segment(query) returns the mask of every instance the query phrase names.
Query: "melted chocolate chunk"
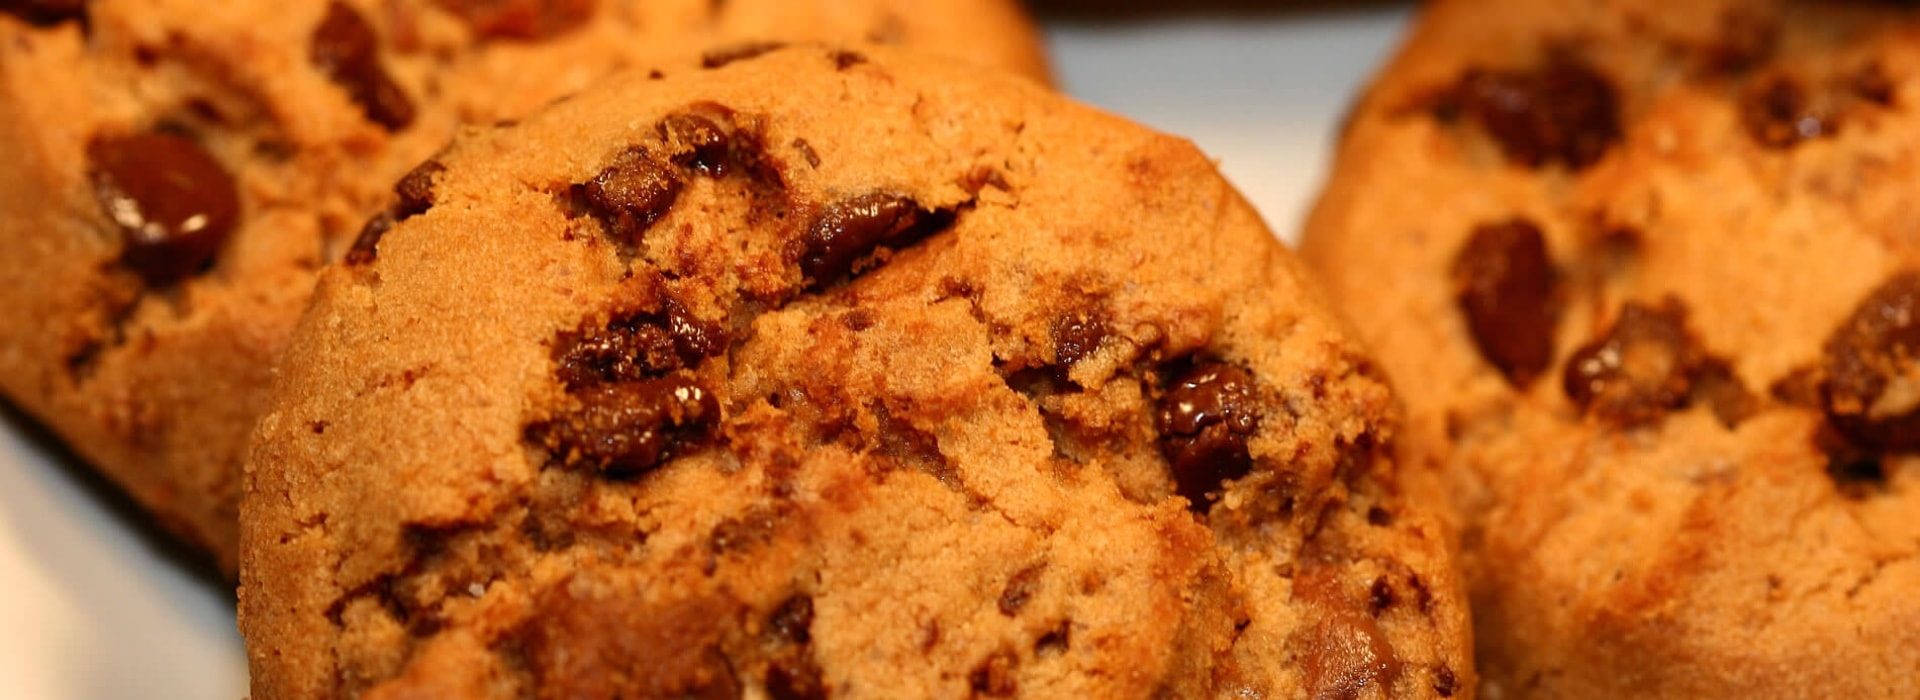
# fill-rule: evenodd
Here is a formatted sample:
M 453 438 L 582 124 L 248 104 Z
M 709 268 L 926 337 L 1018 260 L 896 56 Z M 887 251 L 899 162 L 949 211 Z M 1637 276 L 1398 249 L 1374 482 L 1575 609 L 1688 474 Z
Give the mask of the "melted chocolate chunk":
M 617 479 L 641 477 L 672 457 L 686 445 L 711 439 L 720 418 L 720 406 L 712 393 L 688 377 L 675 375 L 655 379 L 597 385 L 570 392 L 575 404 L 553 419 L 528 427 L 528 438 L 550 451 L 554 463 L 568 468 L 593 470 Z
M 810 629 L 813 619 L 813 603 L 809 596 L 801 594 L 787 599 L 768 617 L 766 629 L 767 638 L 775 648 L 776 657 L 769 664 L 766 677 L 766 689 L 769 696 L 776 700 L 813 700 L 828 697 L 821 672 L 807 647 L 811 639 Z
M 1105 315 L 1097 311 L 1079 311 L 1057 318 L 1050 327 L 1050 334 L 1054 347 L 1056 363 L 1069 366 L 1094 353 L 1109 335 L 1110 331 Z
M 719 355 L 729 344 L 728 332 L 718 324 L 706 322 L 692 315 L 677 301 L 669 300 L 661 313 L 636 313 L 617 317 L 601 328 L 586 328 L 561 335 L 553 345 L 559 378 L 572 389 L 596 384 L 647 380 L 683 368 L 695 367 L 705 358 Z
M 855 52 L 843 50 L 837 50 L 832 52 L 830 56 L 835 65 L 836 69 L 843 71 L 853 66 L 867 62 L 868 59 L 862 54 Z
M 702 58 L 702 67 L 708 69 L 718 68 L 737 61 L 748 60 L 785 47 L 786 43 L 778 42 L 757 41 L 738 44 L 724 47 L 707 52 Z
M 205 268 L 235 229 L 241 216 L 237 183 L 219 161 L 193 141 L 175 134 L 155 133 L 95 138 L 88 147 L 92 183 L 99 203 L 110 219 L 119 226 L 125 245 L 121 262 L 141 276 L 149 285 L 160 286 L 174 283 Z
M 1503 373 L 1513 387 L 1525 388 L 1551 365 L 1554 356 L 1553 339 L 1559 311 L 1555 298 L 1558 274 L 1550 260 L 1541 230 L 1523 218 L 1476 228 L 1453 262 L 1452 275 L 1457 298 L 1473 340 L 1483 357 Z
M 1568 361 L 1562 384 L 1569 398 L 1590 415 L 1619 426 L 1638 426 L 1658 421 L 1668 412 L 1686 406 L 1692 389 L 1693 379 L 1705 359 L 1685 327 L 1685 309 L 1672 299 L 1657 307 L 1635 302 L 1626 302 L 1612 328 L 1606 334 L 1577 350 Z
M 85 20 L 88 0 L 0 0 L 0 13 L 12 15 L 37 26 L 48 26 L 71 20 Z
M 1733 429 L 1760 409 L 1759 401 L 1740 380 L 1728 363 L 1717 358 L 1704 358 L 1693 375 L 1688 404 L 1706 404 L 1725 427 Z
M 415 109 L 410 99 L 380 63 L 379 39 L 371 24 L 351 6 L 338 0 L 329 3 L 328 13 L 312 34 L 309 61 L 346 91 L 350 99 L 359 106 L 369 119 L 391 131 L 402 130 L 414 121 Z
M 1158 401 L 1156 419 L 1162 453 L 1169 461 L 1177 492 L 1188 500 L 1192 510 L 1204 513 L 1211 507 L 1212 495 L 1221 491 L 1225 482 L 1245 476 L 1253 466 L 1247 442 L 1256 433 L 1261 417 L 1254 377 L 1241 367 L 1215 361 L 1202 361 L 1177 377 Z
M 1789 148 L 1806 140 L 1833 135 L 1838 129 L 1837 116 L 1830 110 L 1815 104 L 1798 82 L 1783 76 L 1775 76 L 1750 89 L 1742 99 L 1740 112 L 1743 123 L 1751 137 L 1764 146 L 1779 149 Z
M 592 18 L 595 11 L 595 0 L 439 0 L 438 4 L 461 18 L 482 39 L 540 40 L 557 36 L 581 27 Z
M 572 189 L 575 199 L 596 219 L 600 221 L 619 243 L 631 246 L 638 245 L 645 231 L 673 206 L 682 188 L 682 182 L 669 165 L 656 159 L 644 148 L 634 147 L 617 156 L 612 163 L 587 182 L 574 185 Z
M 1622 136 L 1616 92 L 1610 81 L 1591 67 L 1567 58 L 1557 58 L 1541 69 L 1530 71 L 1503 71 L 1477 70 L 1467 73 L 1447 106 L 1477 122 L 1498 144 L 1509 160 L 1534 168 L 1557 162 L 1577 171 L 1597 162 Z
M 1319 624 L 1314 633 L 1314 645 L 1306 660 L 1305 673 L 1308 697 L 1349 700 L 1358 697 L 1369 687 L 1391 687 L 1401 666 L 1384 634 L 1370 617 L 1348 614 L 1332 615 Z
M 1870 293 L 1825 344 L 1823 361 L 1827 377 L 1823 386 L 1824 406 L 1831 421 L 1839 430 L 1862 445 L 1885 450 L 1905 451 L 1920 450 L 1920 271 L 1906 271 L 1896 275 Z
M 873 192 L 829 204 L 803 235 L 799 264 L 812 289 L 820 289 L 858 271 L 858 264 L 883 244 L 903 245 L 949 227 L 955 219 L 953 212 L 923 210 L 917 202 L 903 195 L 884 192 Z

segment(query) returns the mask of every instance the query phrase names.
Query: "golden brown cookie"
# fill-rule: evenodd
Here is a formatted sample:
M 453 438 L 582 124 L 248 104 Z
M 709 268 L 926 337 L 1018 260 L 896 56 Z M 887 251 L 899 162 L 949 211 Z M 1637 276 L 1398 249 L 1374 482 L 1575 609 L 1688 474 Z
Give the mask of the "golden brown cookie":
M 1336 171 L 1308 227 L 1305 250 L 1411 407 L 1406 458 L 1445 472 L 1460 507 L 1486 695 L 1505 697 L 1918 697 L 1920 684 L 1920 318 L 1920 211 L 1909 191 L 1920 166 L 1920 17 L 1900 3 L 1595 0 L 1559 3 L 1440 1 L 1425 9 L 1404 49 L 1364 99 L 1347 130 Z
M 794 48 L 703 70 L 624 75 L 510 128 L 470 133 L 437 159 L 412 211 L 350 263 L 323 273 L 254 441 L 243 520 L 242 616 L 258 698 L 373 697 L 1471 697 L 1474 680 L 1465 612 L 1438 523 L 1404 497 L 1389 454 L 1395 402 L 1250 208 L 1192 145 L 1074 104 L 1028 83 L 886 49 Z
M 619 68 L 704 50 L 713 65 L 766 48 L 772 40 L 831 38 L 908 44 L 1044 79 L 1045 69 L 1034 33 L 1013 2 L 710 0 L 93 0 L 0 2 L 0 226 L 0 307 L 0 386 L 8 398 L 41 419 L 177 532 L 233 566 L 239 461 L 273 364 L 321 266 L 344 255 L 371 213 L 391 204 L 393 183 L 445 144 L 460 125 L 515 118 Z M 404 181 L 419 186 L 430 172 Z

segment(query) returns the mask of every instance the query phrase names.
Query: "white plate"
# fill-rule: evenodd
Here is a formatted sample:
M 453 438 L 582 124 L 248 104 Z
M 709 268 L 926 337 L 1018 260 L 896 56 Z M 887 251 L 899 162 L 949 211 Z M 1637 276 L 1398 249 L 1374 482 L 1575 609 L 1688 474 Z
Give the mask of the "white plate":
M 245 694 L 244 658 L 234 626 L 231 595 L 214 579 L 179 562 L 123 503 L 17 416 L 0 417 L 0 627 L 0 698 L 238 698 Z M 1291 239 L 1324 171 L 1330 140 L 1348 101 L 1387 50 L 1405 18 L 1404 9 L 1318 9 L 1102 20 L 1064 19 L 1049 24 L 1050 39 L 1060 77 L 1069 93 L 1162 130 L 1189 136 L 1210 153 L 1280 234 Z

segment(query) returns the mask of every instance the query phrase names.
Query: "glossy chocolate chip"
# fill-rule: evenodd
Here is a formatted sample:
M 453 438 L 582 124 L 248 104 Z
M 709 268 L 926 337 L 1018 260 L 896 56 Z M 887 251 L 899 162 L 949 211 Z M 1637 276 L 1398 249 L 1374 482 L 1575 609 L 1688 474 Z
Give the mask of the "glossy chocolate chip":
M 719 403 L 711 392 L 690 378 L 674 375 L 656 379 L 595 385 L 570 392 L 574 405 L 551 420 L 529 427 L 529 439 L 547 449 L 557 465 L 598 472 L 613 478 L 634 478 L 648 473 L 689 444 L 702 442 L 711 437 L 720 417 Z
M 1455 258 L 1452 269 L 1456 297 L 1471 336 L 1482 357 L 1500 371 L 1515 388 L 1525 388 L 1552 364 L 1554 351 L 1553 343 L 1559 310 L 1555 297 L 1558 274 L 1550 259 L 1542 232 L 1524 218 L 1477 227 Z
M 1094 353 L 1109 335 L 1110 329 L 1104 314 L 1096 310 L 1082 310 L 1066 314 L 1054 320 L 1049 330 L 1055 353 L 1055 362 L 1069 366 Z
M 1901 451 L 1920 450 L 1920 271 L 1907 271 L 1897 274 L 1870 293 L 1825 344 L 1823 361 L 1827 376 L 1823 387 L 1824 405 L 1832 423 L 1853 440 L 1870 447 Z
M 1596 70 L 1570 59 L 1560 58 L 1535 71 L 1470 71 L 1454 94 L 1454 109 L 1475 121 L 1496 141 L 1508 159 L 1531 168 L 1556 163 L 1578 170 L 1597 162 L 1622 136 L 1618 102 L 1613 84 Z
M 1779 149 L 1789 148 L 1806 140 L 1833 135 L 1838 129 L 1837 115 L 1825 107 L 1817 105 L 1800 83 L 1784 76 L 1776 76 L 1761 82 L 1746 92 L 1742 99 L 1740 112 L 1743 124 L 1751 137 L 1764 146 Z
M 658 130 L 675 148 L 674 163 L 712 177 L 720 177 L 726 175 L 733 160 L 731 150 L 731 136 L 735 130 L 731 117 L 731 110 L 711 103 L 703 103 L 671 115 L 662 120 Z
M 1671 411 L 1685 406 L 1689 398 L 1694 376 L 1705 358 L 1686 330 L 1684 308 L 1671 299 L 1659 306 L 1627 301 L 1609 332 L 1577 350 L 1568 361 L 1562 383 L 1567 396 L 1588 415 L 1619 426 L 1634 426 L 1655 422 Z
M 1457 692 L 1459 685 L 1455 674 L 1449 666 L 1441 665 L 1436 668 L 1433 673 L 1432 687 L 1437 695 L 1443 698 L 1450 698 Z
M 828 697 L 821 672 L 809 649 L 814 611 L 811 597 L 801 594 L 788 598 L 769 615 L 766 626 L 766 636 L 775 649 L 775 658 L 770 661 L 766 677 L 766 689 L 769 697 L 775 700 L 810 700 Z
M 416 112 L 410 99 L 381 64 L 379 39 L 371 24 L 351 6 L 339 0 L 334 0 L 311 38 L 309 61 L 344 90 L 352 101 L 359 106 L 370 120 L 392 131 L 403 129 L 413 121 Z
M 856 265 L 882 245 L 907 243 L 948 227 L 955 220 L 952 212 L 923 210 L 916 201 L 905 196 L 886 192 L 873 192 L 829 204 L 803 235 L 799 263 L 812 288 L 818 289 L 856 272 Z
M 12 15 L 37 26 L 47 26 L 66 21 L 85 19 L 88 0 L 0 0 L 0 13 Z
M 655 158 L 644 148 L 635 147 L 624 152 L 586 183 L 573 185 L 575 199 L 620 242 L 627 245 L 638 245 L 644 233 L 652 224 L 665 215 L 675 202 L 682 188 L 682 182 L 671 166 Z
M 481 38 L 492 39 L 540 40 L 560 35 L 581 27 L 592 18 L 595 11 L 596 0 L 439 0 L 438 5 L 458 16 Z
M 675 370 L 697 366 L 701 361 L 724 351 L 729 343 L 728 332 L 718 324 L 705 321 L 690 313 L 677 300 L 669 300 L 659 313 L 643 312 L 618 316 L 603 326 L 564 333 L 554 343 L 554 354 L 559 378 L 570 387 L 575 388 L 605 383 L 638 381 L 653 378 Z
M 120 228 L 125 245 L 121 261 L 152 286 L 168 285 L 204 269 L 235 229 L 241 212 L 236 182 L 223 165 L 195 142 L 181 136 L 159 132 L 97 138 L 89 144 L 88 155 L 95 194 L 106 215 Z
M 780 42 L 757 41 L 738 44 L 711 50 L 702 56 L 702 68 L 714 69 L 739 61 L 751 59 L 785 47 L 785 43 Z
M 1202 361 L 1174 378 L 1157 404 L 1156 420 L 1162 454 L 1168 459 L 1178 494 L 1186 498 L 1195 512 L 1206 512 L 1211 506 L 1211 495 L 1221 491 L 1224 482 L 1247 475 L 1252 465 L 1247 441 L 1256 433 L 1261 417 L 1253 375 L 1237 366 L 1215 361 Z

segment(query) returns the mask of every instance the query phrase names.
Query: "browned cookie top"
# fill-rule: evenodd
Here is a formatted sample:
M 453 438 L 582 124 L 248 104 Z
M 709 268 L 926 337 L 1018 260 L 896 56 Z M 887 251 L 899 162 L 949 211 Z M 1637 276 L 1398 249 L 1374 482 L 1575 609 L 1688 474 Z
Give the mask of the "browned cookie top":
M 798 48 L 621 77 L 510 128 L 471 133 L 422 169 L 404 202 L 362 239 L 353 262 L 326 272 L 285 364 L 250 460 L 241 608 L 258 697 L 738 697 L 1201 697 L 1461 697 L 1473 694 L 1465 612 L 1436 523 L 1404 498 L 1389 449 L 1393 400 L 1255 214 L 1191 145 L 1073 104 L 1029 84 L 891 50 Z
M 710 0 L 18 0 L 0 3 L 0 229 L 0 307 L 0 391 L 42 420 L 177 531 L 233 565 L 240 454 L 264 395 L 270 367 L 305 301 L 317 267 L 346 255 L 370 212 L 389 205 L 393 181 L 444 145 L 462 125 L 516 118 L 620 68 L 692 52 L 730 55 L 777 40 L 843 39 L 905 44 L 1044 79 L 1045 69 L 1033 31 L 1014 2 Z
M 1363 101 L 1347 131 L 1337 172 L 1308 228 L 1306 251 L 1409 401 L 1413 458 L 1447 466 L 1463 516 L 1487 688 L 1526 697 L 1905 697 L 1920 694 L 1920 521 L 1910 516 L 1920 504 L 1920 215 L 1907 191 L 1920 163 L 1920 120 L 1914 116 L 1920 17 L 1897 2 L 1661 2 L 1630 0 L 1540 2 L 1440 2 L 1425 11 L 1405 49 Z

